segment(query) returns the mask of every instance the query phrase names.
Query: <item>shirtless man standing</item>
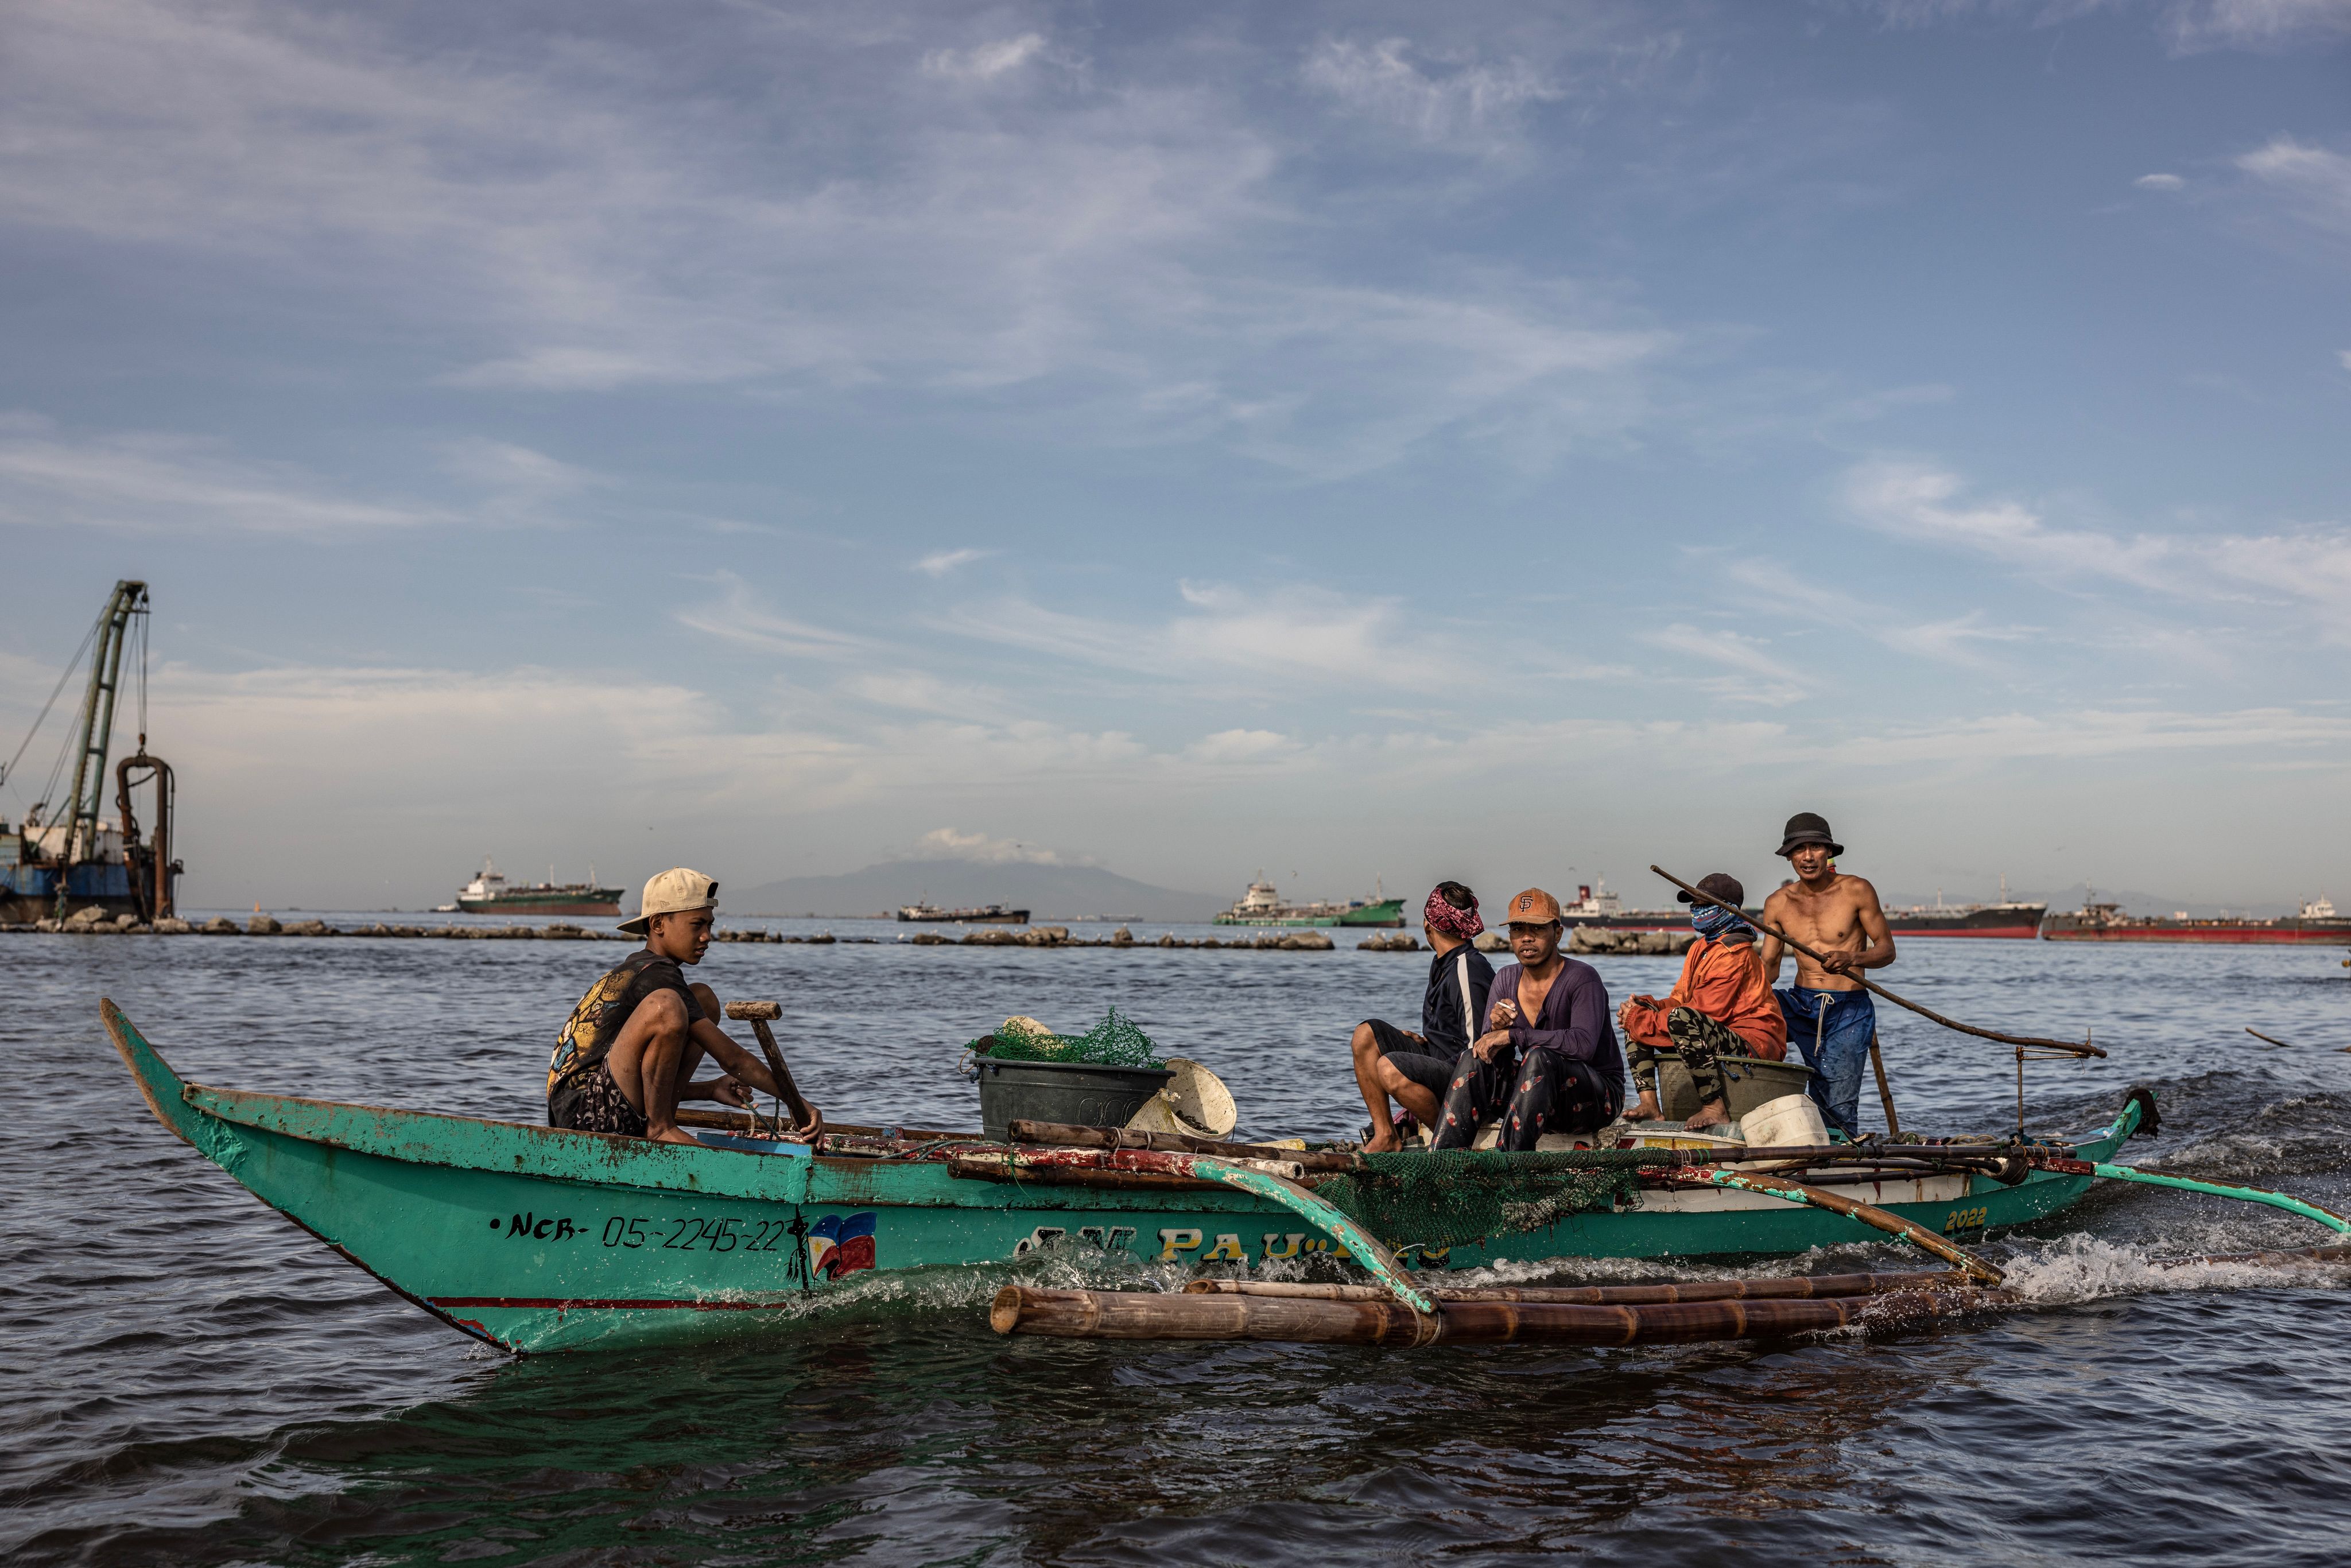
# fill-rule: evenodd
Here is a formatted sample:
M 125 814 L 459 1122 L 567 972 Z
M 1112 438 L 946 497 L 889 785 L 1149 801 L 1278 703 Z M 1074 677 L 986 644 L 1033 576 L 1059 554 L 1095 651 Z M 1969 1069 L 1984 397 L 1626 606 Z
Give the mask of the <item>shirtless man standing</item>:
M 1789 819 L 1778 853 L 1789 861 L 1799 880 L 1774 892 L 1762 907 L 1765 921 L 1823 954 L 1822 964 L 1799 954 L 1795 986 L 1775 990 L 1792 1040 L 1814 1072 L 1809 1090 L 1833 1126 L 1858 1137 L 1857 1111 L 1863 1072 L 1875 1033 L 1874 998 L 1853 977 L 1859 971 L 1890 966 L 1897 954 L 1876 890 L 1867 880 L 1837 872 L 1834 859 L 1843 853 L 1823 816 L 1803 811 Z M 1760 952 L 1763 972 L 1776 985 L 1784 954 L 1783 943 L 1767 931 Z

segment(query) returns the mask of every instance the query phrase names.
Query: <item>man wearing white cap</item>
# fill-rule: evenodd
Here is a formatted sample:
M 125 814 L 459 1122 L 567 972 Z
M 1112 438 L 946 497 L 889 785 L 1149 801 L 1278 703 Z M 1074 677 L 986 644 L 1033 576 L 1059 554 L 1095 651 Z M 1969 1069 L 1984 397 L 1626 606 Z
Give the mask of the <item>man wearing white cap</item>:
M 700 963 L 711 940 L 718 883 L 696 871 L 676 867 L 651 878 L 644 887 L 638 915 L 621 924 L 620 930 L 645 936 L 645 946 L 598 980 L 577 1005 L 556 1043 L 548 1077 L 549 1124 L 573 1130 L 639 1136 L 669 1143 L 698 1143 L 675 1124 L 676 1104 L 682 1099 L 705 1099 L 741 1105 L 745 1082 L 791 1100 L 803 1134 L 821 1130 L 821 1117 L 793 1091 L 780 1090 L 765 1064 L 724 1035 L 688 987 L 681 967 Z M 729 1075 L 695 1083 L 691 1076 L 706 1051 Z

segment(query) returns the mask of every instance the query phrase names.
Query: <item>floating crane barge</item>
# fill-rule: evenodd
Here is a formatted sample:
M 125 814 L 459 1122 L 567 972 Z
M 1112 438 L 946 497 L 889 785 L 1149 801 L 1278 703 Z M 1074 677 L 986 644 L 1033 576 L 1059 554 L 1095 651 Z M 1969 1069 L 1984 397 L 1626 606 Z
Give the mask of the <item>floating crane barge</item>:
M 119 580 L 84 644 L 90 648 L 88 681 L 76 731 L 66 740 L 39 800 L 15 826 L 0 816 L 0 921 L 30 922 L 96 907 L 113 917 L 128 913 L 147 923 L 174 915 L 180 863 L 171 856 L 175 786 L 171 767 L 146 750 L 145 710 L 147 583 Z M 138 750 L 115 764 L 116 821 L 103 819 L 107 767 L 126 651 L 137 643 Z M 152 831 L 142 842 L 131 800 L 134 789 L 152 785 L 154 809 Z M 70 761 L 72 790 L 56 810 L 51 801 Z M 16 756 L 20 760 L 50 709 L 46 705 Z M 0 779 L 14 775 L 12 761 Z

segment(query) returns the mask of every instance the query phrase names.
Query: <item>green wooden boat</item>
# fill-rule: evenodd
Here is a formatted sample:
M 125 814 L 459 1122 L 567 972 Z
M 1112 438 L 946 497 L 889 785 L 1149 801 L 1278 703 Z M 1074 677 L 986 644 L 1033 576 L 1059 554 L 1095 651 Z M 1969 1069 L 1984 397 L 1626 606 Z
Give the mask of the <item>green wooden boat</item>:
M 517 1353 L 618 1347 L 712 1335 L 807 1312 L 869 1272 L 998 1266 L 1054 1248 L 1088 1248 L 1166 1264 L 1260 1264 L 1332 1249 L 1338 1244 L 1274 1200 L 1243 1190 L 1121 1190 L 961 1179 L 935 1159 L 822 1157 L 788 1145 L 689 1147 L 506 1122 L 210 1088 L 183 1082 L 110 1001 L 101 1010 L 110 1034 L 158 1120 L 250 1191 L 409 1300 L 465 1333 Z M 1423 1270 L 1561 1258 L 1662 1258 L 1775 1254 L 1885 1239 L 1855 1219 L 1746 1191 L 1644 1188 L 1633 1207 L 1571 1215 L 1545 1228 L 1445 1250 L 1404 1249 L 1404 1262 Z M 2076 1200 L 2093 1176 L 2037 1171 L 2013 1186 L 1961 1173 L 1862 1182 L 1843 1191 L 1956 1239 L 2043 1219 Z M 2106 1161 L 2139 1123 L 2137 1098 L 2107 1126 L 2074 1145 L 2081 1161 Z

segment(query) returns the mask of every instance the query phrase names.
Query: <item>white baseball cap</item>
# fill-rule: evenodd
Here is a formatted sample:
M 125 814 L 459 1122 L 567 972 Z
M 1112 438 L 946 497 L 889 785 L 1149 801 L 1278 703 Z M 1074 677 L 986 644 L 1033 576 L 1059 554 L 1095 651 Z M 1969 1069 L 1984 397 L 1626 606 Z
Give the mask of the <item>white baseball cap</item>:
M 640 902 L 640 914 L 619 924 L 619 930 L 632 935 L 645 935 L 653 916 L 705 909 L 716 910 L 718 883 L 701 873 L 679 866 L 658 873 L 646 883 Z

